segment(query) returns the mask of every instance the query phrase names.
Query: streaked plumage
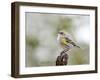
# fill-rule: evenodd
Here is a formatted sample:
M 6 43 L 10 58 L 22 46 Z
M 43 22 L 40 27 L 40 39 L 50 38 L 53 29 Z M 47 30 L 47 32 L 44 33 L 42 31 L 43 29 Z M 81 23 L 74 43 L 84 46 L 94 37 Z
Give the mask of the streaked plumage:
M 81 48 L 77 45 L 76 45 L 75 41 L 74 43 L 73 41 L 70 37 L 70 36 L 65 33 L 66 32 L 60 31 L 58 34 L 58 35 L 57 39 L 59 43 L 64 49 L 69 48 L 69 49 L 73 47 L 76 47 Z

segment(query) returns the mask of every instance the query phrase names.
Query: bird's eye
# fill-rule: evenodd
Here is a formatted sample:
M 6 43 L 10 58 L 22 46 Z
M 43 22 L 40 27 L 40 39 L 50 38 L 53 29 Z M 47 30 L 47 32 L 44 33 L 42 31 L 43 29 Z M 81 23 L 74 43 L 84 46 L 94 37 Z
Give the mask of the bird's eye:
M 60 32 L 60 34 L 63 34 L 63 32 Z

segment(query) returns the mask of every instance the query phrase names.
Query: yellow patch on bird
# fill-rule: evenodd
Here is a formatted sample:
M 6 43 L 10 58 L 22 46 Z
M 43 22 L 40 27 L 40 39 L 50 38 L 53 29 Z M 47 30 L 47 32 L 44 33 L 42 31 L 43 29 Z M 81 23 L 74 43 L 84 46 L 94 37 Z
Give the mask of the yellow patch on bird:
M 61 38 L 61 44 L 67 45 L 68 43 L 65 38 Z

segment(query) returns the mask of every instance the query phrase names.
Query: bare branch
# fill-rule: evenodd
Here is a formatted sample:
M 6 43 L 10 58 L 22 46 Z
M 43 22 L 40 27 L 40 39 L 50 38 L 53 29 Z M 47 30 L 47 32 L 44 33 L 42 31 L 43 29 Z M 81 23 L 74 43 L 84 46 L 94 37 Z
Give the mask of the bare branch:
M 68 50 L 69 49 L 65 49 L 65 50 L 61 52 L 59 56 L 57 57 L 56 62 L 56 66 L 63 65 L 67 65 L 68 61 L 68 54 L 66 53 Z

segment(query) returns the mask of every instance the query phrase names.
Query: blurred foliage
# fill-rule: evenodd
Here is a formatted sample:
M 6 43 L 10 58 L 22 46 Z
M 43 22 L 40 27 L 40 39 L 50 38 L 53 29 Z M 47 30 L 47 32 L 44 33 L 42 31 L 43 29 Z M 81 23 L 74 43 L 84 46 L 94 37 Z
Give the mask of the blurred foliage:
M 55 26 L 55 30 L 54 35 L 58 34 L 59 31 L 64 30 L 70 31 L 72 27 L 73 23 L 71 18 L 65 17 L 59 17 L 59 18 L 56 23 L 52 24 L 53 26 L 54 28 Z
M 33 49 L 37 47 L 38 47 L 39 43 L 39 41 L 37 37 L 31 36 L 33 37 L 27 36 L 26 37 L 26 44 L 33 48 Z
M 73 53 L 72 63 L 70 64 L 82 64 L 86 63 L 83 57 L 85 56 L 83 52 L 83 56 L 82 54 L 79 53 L 81 52 L 76 51 L 78 52 Z
M 57 26 L 57 30 L 56 28 L 57 32 L 61 30 L 67 30 L 71 29 L 72 23 L 72 19 L 70 18 L 65 18 L 67 17 L 59 19 L 58 25 Z
M 55 66 L 55 62 L 57 57 L 60 53 L 60 50 L 57 48 L 60 47 L 56 44 L 58 44 L 56 40 L 58 32 L 62 30 L 70 32 L 76 27 L 73 27 L 74 23 L 73 25 L 73 17 L 68 16 L 64 15 L 47 14 L 30 13 L 27 13 L 26 18 L 27 16 L 26 26 L 27 24 L 26 29 L 27 29 L 26 32 L 26 37 L 25 35 L 26 39 L 26 67 L 41 66 Z M 81 48 L 86 48 L 83 51 L 79 49 L 75 48 L 75 50 L 73 50 L 70 52 L 69 53 L 68 65 L 72 65 L 85 64 L 89 64 L 89 44 L 86 45 L 83 41 L 82 43 L 79 43 L 79 46 L 83 47 Z M 78 21 L 79 23 L 79 20 L 83 19 L 80 15 L 80 18 Z M 29 32 L 32 32 L 30 35 Z M 74 38 L 76 36 L 75 34 Z M 41 51 L 38 51 L 39 50 Z
M 69 61 L 69 65 L 77 65 L 75 64 L 79 65 L 84 64 L 89 64 L 89 49 L 88 45 L 85 45 L 83 46 L 87 48 L 81 49 L 83 48 L 82 45 L 80 49 L 75 49 L 75 48 L 68 54 L 70 54 L 69 58 L 70 57 Z

